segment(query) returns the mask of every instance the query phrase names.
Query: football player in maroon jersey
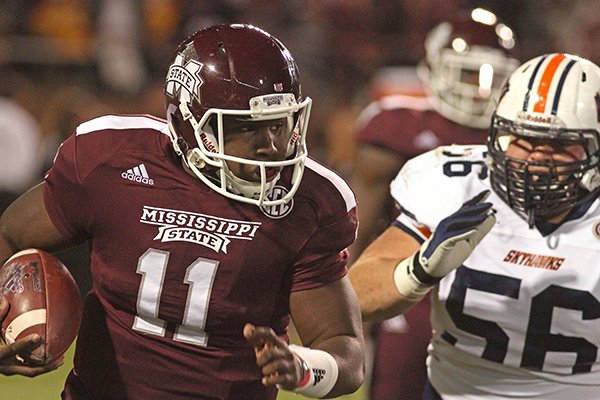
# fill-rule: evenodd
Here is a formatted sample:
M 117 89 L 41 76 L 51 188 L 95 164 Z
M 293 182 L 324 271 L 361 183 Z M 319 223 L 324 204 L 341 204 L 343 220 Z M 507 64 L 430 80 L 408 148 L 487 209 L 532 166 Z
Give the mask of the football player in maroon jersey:
M 0 219 L 0 262 L 21 248 L 34 247 L 52 250 L 86 240 L 90 241 L 93 288 L 87 296 L 74 361 L 61 398 L 70 400 L 93 399 L 228 399 L 276 399 L 278 387 L 312 397 L 334 397 L 355 391 L 363 381 L 364 349 L 358 301 L 346 275 L 347 248 L 354 239 L 357 225 L 356 204 L 352 191 L 338 175 L 308 157 L 305 142 L 311 99 L 301 97 L 298 71 L 293 57 L 278 39 L 250 25 L 218 25 L 197 32 L 179 46 L 168 70 L 165 86 L 167 121 L 140 115 L 108 115 L 82 123 L 61 146 L 46 179 L 12 204 Z M 303 345 L 289 345 L 288 326 L 292 320 Z
M 482 9 L 468 11 L 460 10 L 432 29 L 425 40 L 425 58 L 417 69 L 427 96 L 388 95 L 371 103 L 360 116 L 356 136 L 358 145 L 351 183 L 358 201 L 361 221 L 356 242 L 350 247 L 351 259 L 356 259 L 365 247 L 393 221 L 398 211 L 389 193 L 389 185 L 406 160 L 440 145 L 451 144 L 485 143 L 494 100 L 503 81 L 519 63 L 511 56 L 514 41 L 511 30 L 496 20 L 495 15 Z M 429 320 L 429 306 L 427 298 L 405 314 L 369 328 L 373 332 L 374 354 L 370 386 L 370 397 L 375 400 L 415 400 L 421 398 L 426 378 L 425 362 L 431 331 Z

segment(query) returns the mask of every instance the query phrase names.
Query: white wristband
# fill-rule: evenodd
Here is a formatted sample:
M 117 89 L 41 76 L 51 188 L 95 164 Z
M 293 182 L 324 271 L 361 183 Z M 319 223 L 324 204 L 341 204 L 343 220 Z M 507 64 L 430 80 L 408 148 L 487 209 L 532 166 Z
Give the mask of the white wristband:
M 306 374 L 301 380 L 299 385 L 293 392 L 312 398 L 320 398 L 328 394 L 334 386 L 337 381 L 338 375 L 338 366 L 333 356 L 325 351 L 313 349 L 295 345 L 290 345 L 290 350 L 296 354 L 306 365 L 307 369 Z
M 418 257 L 418 253 L 410 256 L 399 263 L 394 270 L 393 278 L 395 286 L 399 293 L 404 297 L 410 299 L 417 299 L 425 295 L 432 287 L 431 285 L 425 284 L 415 277 L 413 270 L 414 269 L 413 260 L 414 257 Z

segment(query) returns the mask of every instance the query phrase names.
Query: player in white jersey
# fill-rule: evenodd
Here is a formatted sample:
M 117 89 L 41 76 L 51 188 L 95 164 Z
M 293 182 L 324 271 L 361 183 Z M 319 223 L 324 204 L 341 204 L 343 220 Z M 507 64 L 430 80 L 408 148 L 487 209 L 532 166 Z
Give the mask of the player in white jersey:
M 589 61 L 567 54 L 549 54 L 527 61 L 512 74 L 505 86 L 494 115 L 487 146 L 445 146 L 414 158 L 405 165 L 391 185 L 392 195 L 402 207 L 402 213 L 386 231 L 369 246 L 350 271 L 351 280 L 359 296 L 364 319 L 382 319 L 406 311 L 432 289 L 432 321 L 433 333 L 428 361 L 429 384 L 424 399 L 551 399 L 600 399 L 600 199 L 600 68 Z

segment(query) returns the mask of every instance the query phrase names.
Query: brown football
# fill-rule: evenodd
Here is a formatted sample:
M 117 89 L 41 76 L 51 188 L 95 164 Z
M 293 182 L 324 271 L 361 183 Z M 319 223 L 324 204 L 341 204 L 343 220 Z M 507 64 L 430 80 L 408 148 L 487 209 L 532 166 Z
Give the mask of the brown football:
M 52 361 L 64 354 L 76 337 L 80 326 L 82 307 L 79 289 L 74 279 L 66 267 L 54 256 L 44 251 L 36 249 L 27 249 L 13 255 L 0 269 L 0 295 L 9 302 L 10 308 L 6 317 L 2 322 L 0 332 L 4 341 L 9 344 L 36 332 L 43 338 L 44 344 L 36 349 L 23 361 L 30 365 L 41 365 Z

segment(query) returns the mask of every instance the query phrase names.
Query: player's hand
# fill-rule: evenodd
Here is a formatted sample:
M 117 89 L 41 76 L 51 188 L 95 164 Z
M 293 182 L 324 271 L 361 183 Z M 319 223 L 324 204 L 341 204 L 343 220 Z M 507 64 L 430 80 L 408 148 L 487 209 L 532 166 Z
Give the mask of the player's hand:
M 56 369 L 63 364 L 63 357 L 47 365 L 31 367 L 20 361 L 19 358 L 26 356 L 42 344 L 42 339 L 39 335 L 33 334 L 21 340 L 19 340 L 9 345 L 0 344 L 0 374 L 5 375 L 21 375 L 29 377 L 33 377 Z M 0 302 L 0 321 L 2 321 L 8 312 L 9 305 L 3 298 Z
M 429 289 L 450 272 L 461 266 L 478 244 L 492 228 L 496 221 L 491 203 L 485 201 L 491 191 L 486 190 L 464 203 L 458 211 L 442 220 L 438 225 L 433 236 L 425 242 L 415 254 L 399 264 L 394 274 L 394 280 L 401 295 L 410 298 L 415 298 L 424 295 Z
M 263 376 L 262 381 L 263 385 L 268 386 L 272 386 L 276 385 L 282 389 L 291 390 L 295 389 L 300 381 L 300 362 L 294 354 L 289 348 L 287 343 L 279 338 L 271 328 L 267 327 L 258 327 L 248 323 L 244 327 L 243 334 L 246 339 L 254 348 L 256 356 L 256 363 L 261 368 Z

